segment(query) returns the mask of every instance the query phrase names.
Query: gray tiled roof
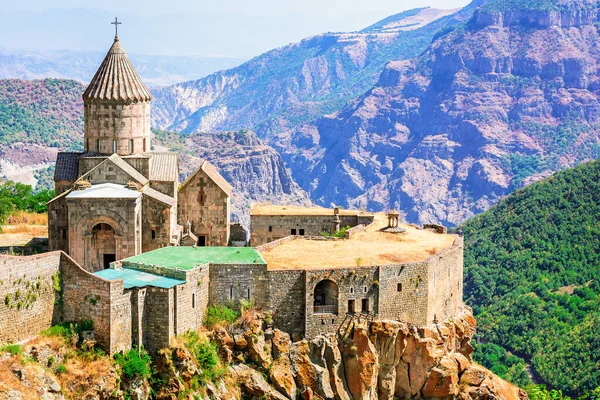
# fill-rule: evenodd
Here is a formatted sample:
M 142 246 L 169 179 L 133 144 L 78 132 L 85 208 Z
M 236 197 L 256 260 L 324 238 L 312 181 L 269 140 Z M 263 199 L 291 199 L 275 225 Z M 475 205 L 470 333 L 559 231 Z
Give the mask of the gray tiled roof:
M 221 190 L 229 196 L 231 195 L 233 187 L 223 178 L 213 165 L 207 161 L 203 161 L 200 167 L 187 178 L 181 185 L 180 190 L 181 190 L 191 182 L 196 174 L 200 171 L 203 171 Z
M 54 180 L 57 181 L 65 180 L 68 181 L 73 181 L 77 180 L 78 176 L 79 164 L 79 158 L 82 153 L 68 152 L 59 152 L 57 156 L 56 166 L 55 167 Z
M 157 191 L 156 190 L 149 187 L 145 187 L 143 191 L 143 194 L 148 196 L 171 207 L 175 204 L 175 200 L 174 198 Z
M 149 181 L 157 181 L 170 182 L 178 180 L 178 157 L 176 153 L 158 152 L 156 153 L 152 153 L 152 157 L 150 161 L 149 176 Z
M 150 101 L 152 97 L 149 91 L 136 71 L 128 58 L 117 37 L 115 37 L 115 41 L 105 57 L 101 65 L 83 94 L 83 100 L 134 101 Z

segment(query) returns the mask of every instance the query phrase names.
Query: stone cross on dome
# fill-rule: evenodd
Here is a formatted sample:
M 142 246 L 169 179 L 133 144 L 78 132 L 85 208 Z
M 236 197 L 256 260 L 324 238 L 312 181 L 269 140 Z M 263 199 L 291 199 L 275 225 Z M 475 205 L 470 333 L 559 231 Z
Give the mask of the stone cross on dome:
M 110 23 L 114 25 L 115 25 L 115 37 L 118 37 L 118 25 L 122 24 L 122 22 L 119 22 L 117 18 L 118 17 L 115 17 L 115 21 Z

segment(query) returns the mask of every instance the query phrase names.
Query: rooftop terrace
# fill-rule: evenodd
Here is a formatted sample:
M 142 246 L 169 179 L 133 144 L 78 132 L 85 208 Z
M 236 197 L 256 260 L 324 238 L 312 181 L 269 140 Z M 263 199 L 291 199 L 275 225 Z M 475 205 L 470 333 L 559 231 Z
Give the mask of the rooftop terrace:
M 277 216 L 288 215 L 300 215 L 311 216 L 322 215 L 333 216 L 335 210 L 321 207 L 286 206 L 274 205 L 262 205 L 254 205 L 251 210 L 251 215 L 256 216 L 260 215 L 261 216 L 273 215 Z M 371 213 L 359 210 L 349 210 L 339 209 L 339 215 L 374 215 Z
M 176 246 L 169 246 L 124 259 L 123 262 L 136 263 L 140 264 L 155 265 L 167 268 L 175 268 L 185 270 L 190 270 L 200 265 L 208 263 L 217 264 L 265 264 L 264 260 L 255 248 L 245 247 L 198 247 Z
M 322 241 L 303 239 L 296 239 L 282 244 L 269 250 L 260 252 L 267 263 L 270 270 L 293 269 L 320 269 L 356 267 L 359 257 L 361 266 L 386 265 L 421 261 L 452 246 L 457 236 L 446 234 L 438 234 L 431 231 L 418 229 L 408 225 L 401 225 L 407 232 L 402 234 L 379 232 L 381 228 L 387 226 L 387 219 L 384 214 L 376 214 L 374 223 L 364 231 L 354 234 L 349 240 Z

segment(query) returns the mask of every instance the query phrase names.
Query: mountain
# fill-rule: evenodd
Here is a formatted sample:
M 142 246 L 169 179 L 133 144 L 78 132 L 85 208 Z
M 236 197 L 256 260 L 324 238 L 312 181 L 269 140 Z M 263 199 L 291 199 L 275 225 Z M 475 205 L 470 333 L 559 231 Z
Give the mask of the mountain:
M 33 80 L 0 79 L 0 177 L 34 185 L 41 181 L 45 186 L 53 185 L 52 179 L 57 151 L 83 151 L 83 105 L 81 97 L 85 87 L 76 81 L 55 79 Z M 170 150 L 179 152 L 181 181 L 200 165 L 202 159 L 206 159 L 218 167 L 220 172 L 234 187 L 232 202 L 232 212 L 236 220 L 249 227 L 249 206 L 252 201 L 270 201 L 288 204 L 310 204 L 307 194 L 293 182 L 279 154 L 271 147 L 266 145 L 251 131 L 188 135 L 172 134 L 161 131 L 154 131 L 153 150 Z
M 461 225 L 465 240 L 465 297 L 477 316 L 479 336 L 485 343 L 483 351 L 496 344 L 529 361 L 536 376 L 544 382 L 567 393 L 579 394 L 596 389 L 596 393 L 600 393 L 600 264 L 600 162 L 593 161 L 556 174 L 513 193 L 489 210 Z M 507 371 L 507 367 L 493 359 L 492 371 L 501 374 Z
M 199 80 L 186 82 L 155 90 L 154 99 L 153 125 L 160 129 L 183 132 L 220 131 L 247 129 L 253 129 L 261 138 L 269 140 L 280 132 L 288 130 L 326 114 L 339 110 L 344 103 L 366 91 L 375 83 L 385 64 L 390 60 L 407 59 L 417 56 L 427 47 L 435 33 L 468 17 L 473 9 L 469 8 L 444 17 L 444 11 L 438 12 L 438 16 L 421 16 L 420 21 L 432 20 L 433 22 L 417 27 L 415 20 L 418 16 L 433 12 L 421 9 L 406 12 L 393 17 L 389 20 L 359 32 L 322 34 L 267 52 L 235 68 L 213 74 Z M 417 29 L 405 30 L 406 25 L 413 25 Z
M 423 54 L 412 60 L 398 60 L 387 63 L 376 84 L 362 95 L 347 103 L 340 111 L 281 134 L 271 143 L 279 150 L 297 183 L 308 191 L 315 202 L 324 205 L 336 204 L 378 210 L 398 207 L 411 222 L 436 222 L 453 225 L 483 211 L 514 190 L 559 170 L 600 156 L 599 104 L 600 84 L 597 73 L 599 60 L 598 5 L 592 0 L 529 1 L 496 0 L 479 7 L 469 20 L 439 32 Z
M 0 48 L 0 78 L 35 79 L 52 78 L 73 79 L 86 83 L 90 81 L 105 56 L 105 52 L 76 51 L 7 49 Z M 129 56 L 138 71 L 148 86 L 162 86 L 205 76 L 216 71 L 233 67 L 241 63 L 242 59 L 226 57 L 175 56 L 143 55 L 131 54 Z

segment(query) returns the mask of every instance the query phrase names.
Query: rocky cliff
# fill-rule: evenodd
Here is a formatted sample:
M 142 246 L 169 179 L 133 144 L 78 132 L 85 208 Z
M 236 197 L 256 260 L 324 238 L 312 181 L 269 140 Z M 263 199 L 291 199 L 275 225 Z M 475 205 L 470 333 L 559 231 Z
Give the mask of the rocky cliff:
M 386 63 L 391 60 L 413 58 L 424 50 L 438 30 L 455 24 L 470 15 L 472 7 L 461 11 L 452 12 L 428 9 L 415 9 L 387 18 L 360 32 L 328 33 L 316 36 L 267 52 L 235 68 L 213 74 L 199 80 L 177 84 L 154 91 L 153 123 L 156 128 L 184 132 L 198 132 L 252 129 L 262 138 L 267 138 L 328 113 L 336 111 L 347 101 L 359 95 L 372 86 Z
M 412 398 L 433 399 L 473 399 L 498 398 L 506 400 L 528 398 L 525 393 L 472 362 L 471 358 L 472 348 L 470 342 L 475 330 L 475 321 L 470 310 L 466 309 L 454 319 L 429 326 L 419 327 L 395 321 L 370 321 L 365 317 L 348 318 L 335 335 L 318 337 L 309 341 L 292 342 L 287 334 L 278 330 L 252 323 L 245 331 L 228 333 L 223 329 L 214 333 L 215 339 L 219 342 L 226 358 L 244 361 L 267 371 L 270 384 L 264 382 L 246 366 L 234 366 L 233 371 L 242 377 L 242 390 L 255 397 L 266 396 L 273 399 L 293 399 L 299 397 L 306 399 L 333 399 L 340 400 Z
M 312 200 L 324 205 L 337 204 L 373 209 L 400 208 L 410 221 L 455 224 L 486 209 L 499 198 L 524 185 L 549 175 L 554 171 L 600 156 L 598 63 L 600 59 L 597 4 L 591 1 L 571 0 L 529 2 L 507 0 L 489 2 L 477 10 L 469 21 L 440 33 L 424 53 L 414 60 L 389 62 L 375 85 L 363 95 L 347 104 L 341 111 L 281 135 L 277 145 L 297 182 L 310 193 Z

